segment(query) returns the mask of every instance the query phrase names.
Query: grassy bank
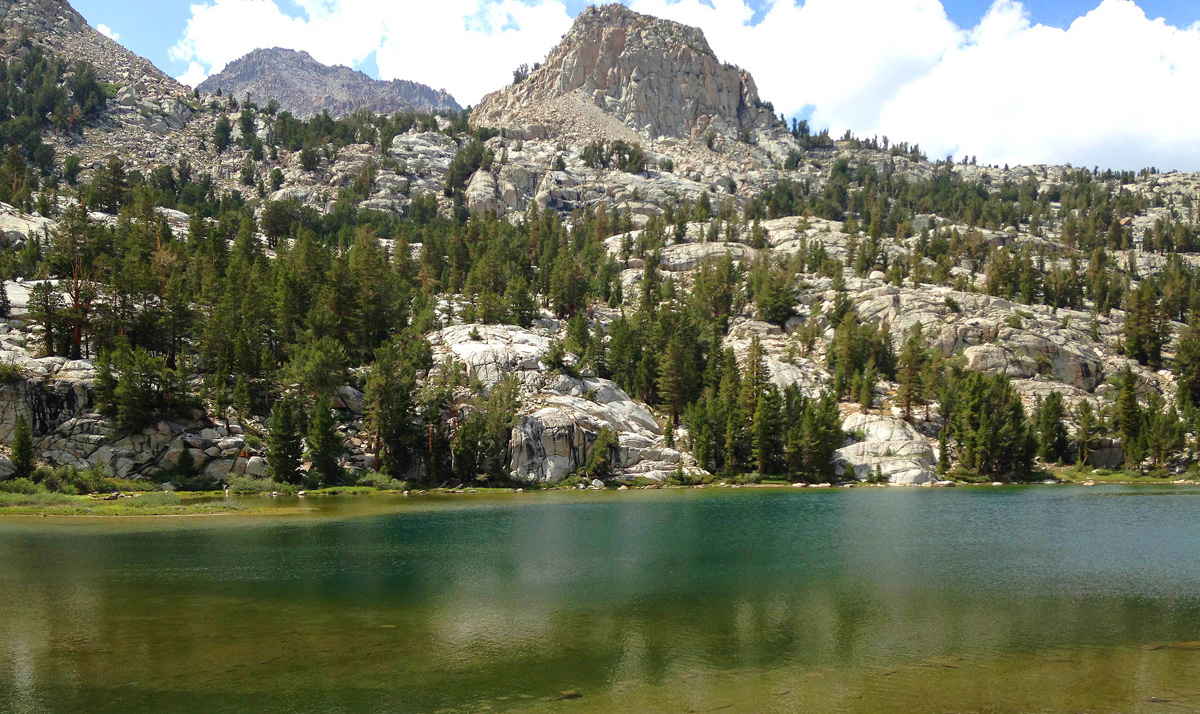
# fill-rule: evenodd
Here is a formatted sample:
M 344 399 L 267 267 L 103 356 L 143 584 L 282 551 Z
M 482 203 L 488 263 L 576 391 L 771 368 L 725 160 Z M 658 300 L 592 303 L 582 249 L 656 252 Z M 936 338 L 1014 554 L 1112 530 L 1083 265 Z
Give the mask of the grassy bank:
M 125 494 L 116 498 L 106 495 L 73 495 L 41 491 L 33 493 L 0 493 L 0 515 L 95 516 L 120 516 L 207 515 L 257 510 L 240 503 L 214 499 L 205 494 L 186 494 L 182 496 L 173 492 L 153 492 Z
M 1099 484 L 1131 484 L 1154 485 L 1169 485 L 1179 480 L 1194 482 L 1197 478 L 1196 474 L 1190 472 L 1182 475 L 1165 475 L 1148 474 L 1132 470 L 1112 470 L 1108 469 L 1088 470 L 1079 470 L 1073 467 L 1057 467 L 1050 470 L 1053 477 L 1066 482 L 1081 483 L 1090 481 Z

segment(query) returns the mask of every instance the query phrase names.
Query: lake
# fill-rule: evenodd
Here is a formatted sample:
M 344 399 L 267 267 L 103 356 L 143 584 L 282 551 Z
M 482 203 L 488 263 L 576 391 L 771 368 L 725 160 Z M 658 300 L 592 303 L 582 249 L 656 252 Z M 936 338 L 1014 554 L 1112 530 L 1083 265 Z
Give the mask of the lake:
M 1176 487 L 1062 487 L 945 489 L 695 490 L 307 499 L 305 515 L 137 519 L 0 518 L 0 712 L 254 712 L 438 712 L 825 712 L 1200 712 L 1200 489 Z

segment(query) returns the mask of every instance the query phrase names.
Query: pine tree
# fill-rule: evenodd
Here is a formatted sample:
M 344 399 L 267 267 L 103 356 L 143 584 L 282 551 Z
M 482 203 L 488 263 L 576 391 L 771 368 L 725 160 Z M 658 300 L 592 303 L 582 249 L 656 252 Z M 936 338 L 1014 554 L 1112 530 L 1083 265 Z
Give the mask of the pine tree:
M 338 432 L 329 399 L 323 395 L 317 398 L 313 407 L 307 435 L 308 457 L 310 464 L 308 480 L 315 484 L 335 485 L 342 483 L 342 470 L 338 462 L 344 443 Z
M 818 400 L 809 400 L 805 407 L 802 423 L 801 449 L 803 456 L 803 471 L 824 482 L 833 476 L 833 455 L 835 450 L 841 446 L 844 440 L 837 397 L 832 394 L 825 394 Z
M 1061 463 L 1067 458 L 1069 443 L 1067 431 L 1063 421 L 1065 414 L 1065 409 L 1062 393 L 1054 391 L 1038 404 L 1035 413 L 1037 432 L 1039 458 L 1046 463 Z
M 911 330 L 905 342 L 900 356 L 898 373 L 899 387 L 899 398 L 904 410 L 905 418 L 911 418 L 913 407 L 926 404 L 926 367 L 927 357 L 925 350 L 921 323 L 916 323 Z
M 943 427 L 939 433 L 939 455 L 936 472 L 939 477 L 943 477 L 948 473 L 951 459 L 948 440 L 949 428 Z
M 878 376 L 873 357 L 864 370 L 859 382 L 858 401 L 861 407 L 865 410 L 871 409 L 874 403 L 875 395 L 875 389 L 878 378 Z
M 410 466 L 418 436 L 412 417 L 415 410 L 416 366 L 405 357 L 395 342 L 380 346 L 375 352 L 375 360 L 367 380 L 365 395 L 368 423 L 375 436 L 375 450 L 381 462 L 381 470 L 393 478 L 401 478 Z
M 253 401 L 248 382 L 243 374 L 239 374 L 236 380 L 232 397 L 233 401 L 233 405 L 240 419 L 244 421 L 248 419 L 252 412 Z
M 1137 467 L 1145 456 L 1141 441 L 1142 423 L 1143 418 L 1138 395 L 1138 379 L 1128 364 L 1123 373 L 1116 406 L 1115 425 L 1129 467 Z
M 176 464 L 176 472 L 180 478 L 186 480 L 194 477 L 196 471 L 194 455 L 189 447 L 185 444 L 182 449 Z
M 12 434 L 11 450 L 12 460 L 15 468 L 13 478 L 29 478 L 33 472 L 34 462 L 32 432 L 24 416 L 20 415 L 16 420 Z
M 30 318 L 41 325 L 43 329 L 42 339 L 43 351 L 46 356 L 54 356 L 56 352 L 57 339 L 62 321 L 62 296 L 53 284 L 48 281 L 42 281 L 34 285 L 30 292 L 29 303 Z
M 758 473 L 764 476 L 780 473 L 780 464 L 783 448 L 783 430 L 780 393 L 774 384 L 768 384 L 761 392 L 754 415 L 753 436 L 753 445 Z
M 454 467 L 457 477 L 463 481 L 472 481 L 478 478 L 482 472 L 487 450 L 487 431 L 485 414 L 479 410 L 472 410 L 459 426 L 454 435 L 451 448 Z
M 1181 403 L 1195 407 L 1200 407 L 1200 330 L 1193 317 L 1193 323 L 1182 331 L 1178 343 L 1173 368 L 1178 378 L 1179 399 Z
M 527 328 L 532 325 L 535 315 L 535 304 L 525 277 L 520 274 L 509 280 L 504 299 L 507 309 L 509 322 Z
M 1183 449 L 1185 438 L 1185 429 L 1174 406 L 1167 406 L 1159 392 L 1151 392 L 1148 398 L 1145 413 L 1145 427 L 1143 431 L 1146 452 L 1152 463 L 1152 468 L 1159 468 Z
M 232 126 L 227 117 L 222 115 L 218 120 L 214 130 L 214 145 L 218 153 L 222 153 L 230 144 L 232 132 Z
M 485 450 L 484 454 L 493 476 L 500 477 L 506 476 L 508 461 L 508 450 L 513 428 L 518 424 L 518 415 L 521 405 L 521 384 L 515 375 L 509 374 L 504 377 L 501 382 L 492 386 L 489 391 L 484 413 L 485 439 Z
M 772 268 L 766 268 L 760 281 L 761 285 L 754 296 L 760 320 L 783 326 L 795 313 L 796 297 L 785 271 Z
M 226 428 L 228 425 L 227 410 L 229 405 L 229 395 L 224 372 L 211 376 L 211 397 L 213 408 L 213 412 L 215 416 L 225 422 Z
M 95 364 L 97 375 L 94 390 L 94 394 L 98 411 L 108 417 L 116 417 L 116 401 L 115 392 L 117 384 L 117 379 L 113 372 L 113 363 L 111 352 L 105 349 L 100 354 Z
M 694 363 L 683 342 L 683 338 L 677 334 L 669 339 L 665 350 L 658 360 L 658 377 L 657 382 L 659 397 L 666 406 L 673 424 L 678 423 L 684 408 L 689 401 L 696 379 Z
M 278 482 L 297 484 L 301 482 L 301 472 L 302 442 L 300 430 L 301 417 L 296 399 L 290 395 L 275 403 L 268 420 L 267 450 L 268 470 L 270 478 Z
M 5 319 L 10 318 L 11 306 L 6 285 L 2 279 L 0 279 L 0 318 Z
M 954 440 L 956 459 L 960 467 L 981 477 L 1009 477 L 1019 480 L 1027 478 L 1032 474 L 1032 463 L 1037 447 L 1036 437 L 1028 422 L 1020 396 L 1007 378 L 1002 375 L 984 376 L 976 371 L 951 380 L 942 401 L 943 415 L 947 418 L 948 438 Z
M 1125 344 L 1126 353 L 1141 363 L 1156 370 L 1161 367 L 1162 349 L 1169 337 L 1169 323 L 1157 297 L 1155 287 L 1151 281 L 1145 280 L 1131 293 L 1126 297 Z
M 1081 466 L 1087 464 L 1090 456 L 1090 444 L 1095 438 L 1099 430 L 1099 426 L 1094 408 L 1088 400 L 1084 399 L 1077 405 L 1075 417 L 1078 426 L 1075 436 L 1075 440 L 1078 464 Z
M 758 337 L 754 335 L 749 346 L 735 406 L 731 411 L 727 423 L 727 465 L 734 469 L 751 467 L 751 461 L 755 456 L 753 448 L 754 430 L 754 417 L 763 391 L 768 383 L 769 375 L 765 359 L 765 352 Z
M 588 457 L 583 470 L 588 477 L 604 481 L 612 477 L 612 460 L 619 445 L 617 434 L 610 428 L 605 426 L 600 431 L 596 439 L 588 450 Z

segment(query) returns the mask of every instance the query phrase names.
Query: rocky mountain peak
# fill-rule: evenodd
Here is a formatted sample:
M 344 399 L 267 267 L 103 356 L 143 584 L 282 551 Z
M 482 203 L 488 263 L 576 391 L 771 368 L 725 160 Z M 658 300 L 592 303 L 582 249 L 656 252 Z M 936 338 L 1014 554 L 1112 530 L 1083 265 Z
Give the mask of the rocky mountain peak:
M 700 29 L 634 12 L 620 4 L 584 9 L 560 44 L 553 49 L 545 61 L 524 80 L 485 97 L 472 115 L 474 125 L 503 127 L 532 136 L 547 136 L 564 133 L 593 134 L 621 133 L 605 123 L 609 116 L 620 126 L 646 137 L 699 137 L 711 132 L 726 136 L 772 125 L 773 111 L 759 100 L 757 89 L 750 73 L 719 61 Z
M 202 92 L 215 93 L 219 88 L 224 94 L 241 97 L 248 94 L 257 101 L 263 102 L 275 98 L 281 108 L 305 119 L 325 111 L 334 116 L 343 116 L 364 109 L 383 114 L 401 111 L 436 112 L 462 110 L 454 98 L 444 90 L 435 90 L 425 85 L 405 80 L 378 81 L 361 72 L 342 66 L 329 66 L 321 63 L 305 52 L 280 48 L 258 49 L 231 63 L 221 72 L 209 78 L 197 87 Z

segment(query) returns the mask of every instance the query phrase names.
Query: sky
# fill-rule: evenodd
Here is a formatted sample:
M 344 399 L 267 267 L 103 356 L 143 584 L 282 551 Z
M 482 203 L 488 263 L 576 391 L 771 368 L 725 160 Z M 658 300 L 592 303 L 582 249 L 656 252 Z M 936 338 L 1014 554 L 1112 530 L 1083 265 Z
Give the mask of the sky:
M 717 55 L 752 72 L 761 96 L 788 117 L 807 118 L 814 127 L 919 144 L 931 158 L 971 155 L 988 164 L 1072 163 L 1077 166 L 1200 170 L 1200 4 L 1192 0 L 622 0 L 633 9 L 701 27 Z M 577 0 L 71 0 L 92 25 L 187 84 L 195 84 L 255 48 L 279 46 L 305 50 L 324 63 L 349 65 L 381 79 L 403 78 L 449 90 L 464 107 L 510 81 L 513 67 L 542 60 L 587 3 Z

